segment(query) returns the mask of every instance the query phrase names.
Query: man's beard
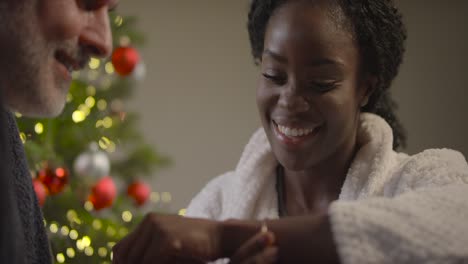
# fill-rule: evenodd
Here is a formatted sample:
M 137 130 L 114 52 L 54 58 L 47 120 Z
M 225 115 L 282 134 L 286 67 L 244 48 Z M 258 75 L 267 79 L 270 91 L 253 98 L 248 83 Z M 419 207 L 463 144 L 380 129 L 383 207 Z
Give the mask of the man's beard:
M 38 22 L 37 15 L 34 6 L 23 2 L 32 2 L 30 1 L 24 1 L 20 4 L 8 4 L 0 6 L 0 22 L 3 26 L 0 30 L 0 35 L 3 43 L 0 44 L 1 50 L 5 51 L 0 66 L 0 83 L 5 94 L 4 99 L 7 106 L 12 110 L 20 112 L 25 115 L 32 116 L 53 116 L 59 114 L 63 108 L 64 104 L 65 98 L 52 98 L 50 93 L 54 88 L 49 85 L 55 86 L 59 84 L 60 80 L 47 80 L 47 76 L 56 76 L 50 73 L 50 61 L 53 57 L 54 47 L 45 40 Z

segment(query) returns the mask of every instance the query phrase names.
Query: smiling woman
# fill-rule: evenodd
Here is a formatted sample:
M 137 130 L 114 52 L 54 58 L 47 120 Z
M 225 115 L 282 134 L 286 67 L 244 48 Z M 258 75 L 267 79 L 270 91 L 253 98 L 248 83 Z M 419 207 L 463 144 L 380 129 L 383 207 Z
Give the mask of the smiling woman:
M 396 150 L 405 143 L 405 134 L 396 116 L 389 89 L 399 70 L 405 48 L 406 32 L 399 12 L 391 0 L 333 0 L 252 0 L 248 19 L 248 28 L 254 61 L 261 67 L 256 97 L 263 128 L 257 130 L 247 144 L 236 168 L 212 180 L 192 201 L 185 214 L 191 218 L 150 214 L 137 229 L 114 248 L 114 258 L 119 263 L 149 263 L 157 259 L 159 263 L 197 263 L 225 257 L 232 263 L 454 263 L 468 261 L 468 223 L 465 219 L 468 208 L 468 165 L 462 153 L 447 149 L 430 149 L 411 156 Z

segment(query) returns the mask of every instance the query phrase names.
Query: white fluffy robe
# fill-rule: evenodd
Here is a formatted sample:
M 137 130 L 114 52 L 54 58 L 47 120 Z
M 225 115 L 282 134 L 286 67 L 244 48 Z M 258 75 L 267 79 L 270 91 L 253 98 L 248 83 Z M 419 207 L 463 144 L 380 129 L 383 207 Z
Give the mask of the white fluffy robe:
M 365 263 L 468 263 L 468 164 L 461 153 L 447 149 L 430 149 L 413 156 L 392 151 L 392 130 L 382 118 L 366 113 L 362 115 L 358 137 L 359 150 L 349 170 L 338 200 L 332 203 L 329 210 L 333 234 L 343 264 Z M 222 175 L 212 180 L 192 201 L 187 210 L 187 216 L 223 220 L 231 218 L 242 219 L 278 219 L 277 195 L 275 187 L 275 168 L 277 164 L 263 129 L 259 129 L 252 137 L 247 145 L 235 170 Z

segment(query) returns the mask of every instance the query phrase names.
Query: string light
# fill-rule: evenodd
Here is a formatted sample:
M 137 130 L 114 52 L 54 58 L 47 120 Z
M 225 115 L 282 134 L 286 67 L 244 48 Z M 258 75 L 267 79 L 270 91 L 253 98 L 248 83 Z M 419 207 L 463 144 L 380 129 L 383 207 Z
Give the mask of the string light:
M 119 40 L 120 44 L 120 46 L 129 46 L 131 42 L 130 38 L 127 36 L 121 36 Z
M 67 248 L 66 253 L 69 258 L 74 258 L 76 253 L 75 254 L 75 250 L 72 248 Z
M 92 247 L 86 247 L 84 251 L 87 256 L 92 256 L 94 253 L 94 251 Z
M 56 233 L 58 232 L 58 228 L 59 229 L 57 224 L 56 223 L 52 223 L 49 227 L 50 231 L 55 234 Z
M 99 146 L 104 150 L 106 150 L 108 148 L 111 141 L 106 137 L 103 136 L 99 141 Z
M 89 236 L 85 236 L 81 239 L 84 247 L 89 247 L 91 244 L 91 240 Z
M 73 95 L 69 93 L 68 93 L 66 98 L 66 102 L 69 103 L 73 100 Z
M 116 244 L 116 242 L 108 242 L 107 244 L 108 248 L 112 249 Z
M 74 111 L 72 115 L 72 118 L 75 123 L 79 123 L 85 120 L 86 116 L 82 111 L 76 110 L 78 111 Z
M 116 16 L 116 18 L 114 20 L 115 25 L 118 27 L 119 27 L 123 24 L 123 20 L 124 21 L 122 16 Z
M 160 194 L 157 192 L 152 192 L 150 196 L 151 201 L 154 203 L 158 203 L 160 200 Z
M 132 213 L 129 211 L 125 211 L 122 213 L 122 217 L 123 221 L 128 223 L 129 221 L 130 223 L 133 217 Z
M 112 127 L 113 123 L 113 122 L 112 118 L 108 117 L 106 117 L 102 120 L 102 124 L 106 129 L 107 127 L 107 129 Z
M 106 231 L 107 235 L 111 237 L 115 236 L 116 235 L 116 231 L 113 227 L 109 226 L 108 227 Z
M 95 70 L 99 68 L 100 64 L 100 60 L 95 58 L 91 58 L 89 62 L 89 67 L 90 69 Z
M 57 254 L 56 258 L 58 263 L 64 263 L 65 261 L 65 255 L 64 257 L 63 253 L 58 253 L 60 254 Z
M 76 241 L 76 247 L 79 251 L 83 251 L 85 247 L 84 246 L 81 239 L 80 239 Z
M 94 208 L 94 204 L 93 206 L 92 202 L 88 201 L 87 200 L 84 204 L 85 211 L 86 210 L 89 212 L 93 210 Z
M 87 86 L 86 90 L 88 95 L 91 96 L 95 96 L 96 92 L 96 88 L 94 86 L 90 85 L 88 86 Z
M 107 102 L 105 100 L 101 99 L 97 102 L 97 108 L 102 111 L 106 110 L 107 108 Z
M 113 64 L 110 62 L 109 62 L 105 64 L 105 72 L 110 75 L 114 73 L 115 71 Z
M 93 220 L 93 221 L 92 225 L 95 230 L 100 230 L 102 227 L 102 222 L 100 220 L 97 219 Z
M 22 116 L 22 114 L 18 112 L 15 112 L 15 115 L 17 118 L 21 118 Z
M 27 139 L 27 137 L 25 133 L 21 132 L 20 135 L 21 140 L 23 144 L 26 143 Z
M 90 96 L 88 97 L 87 97 L 85 101 L 85 105 L 89 108 L 93 108 L 94 107 L 96 102 L 94 98 L 95 97 Z
M 84 113 L 85 116 L 88 116 L 90 113 L 90 109 L 86 104 L 82 104 L 78 106 L 78 110 Z
M 180 209 L 178 213 L 180 216 L 185 216 L 186 214 L 186 209 L 184 208 L 185 209 Z
M 36 124 L 34 129 L 37 134 L 42 134 L 44 131 L 44 127 L 42 123 L 38 123 Z
M 69 233 L 69 236 L 72 240 L 76 240 L 77 239 L 79 235 L 77 231 L 75 230 L 71 230 Z
M 171 193 L 167 192 L 163 192 L 161 195 L 161 198 L 162 202 L 166 203 L 170 203 L 172 201 L 172 197 Z
M 62 226 L 61 230 L 61 234 L 64 236 L 68 236 L 70 231 L 68 227 L 66 226 Z
M 106 248 L 102 247 L 98 249 L 98 255 L 103 258 L 106 257 L 108 252 Z
M 68 210 L 66 215 L 68 220 L 68 221 L 73 222 L 74 219 L 78 217 L 78 216 L 75 210 Z

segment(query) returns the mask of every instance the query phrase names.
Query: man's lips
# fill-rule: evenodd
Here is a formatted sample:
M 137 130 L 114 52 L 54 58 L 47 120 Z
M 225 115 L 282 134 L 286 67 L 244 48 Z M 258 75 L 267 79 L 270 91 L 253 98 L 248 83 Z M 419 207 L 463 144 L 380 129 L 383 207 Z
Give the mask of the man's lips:
M 65 66 L 65 67 L 69 72 L 81 70 L 85 65 L 85 61 L 83 60 L 76 59 L 71 56 L 66 52 L 62 50 L 58 50 L 55 54 L 55 59 L 60 63 Z

